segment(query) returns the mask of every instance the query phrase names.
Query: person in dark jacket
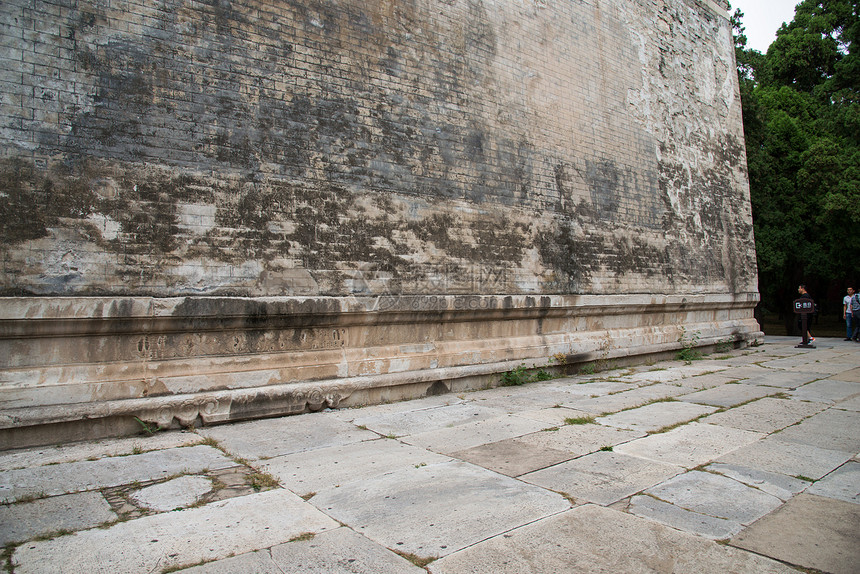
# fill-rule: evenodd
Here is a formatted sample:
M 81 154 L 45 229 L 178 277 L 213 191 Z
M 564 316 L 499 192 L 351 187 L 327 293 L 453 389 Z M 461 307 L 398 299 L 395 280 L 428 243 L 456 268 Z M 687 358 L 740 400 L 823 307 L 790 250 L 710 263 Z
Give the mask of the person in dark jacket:
M 799 299 L 812 299 L 811 295 L 807 292 L 805 284 L 802 284 L 798 286 Z M 809 343 L 815 342 L 815 340 L 811 333 L 807 329 L 807 339 Z M 798 314 L 798 319 L 799 325 L 802 325 L 802 317 Z

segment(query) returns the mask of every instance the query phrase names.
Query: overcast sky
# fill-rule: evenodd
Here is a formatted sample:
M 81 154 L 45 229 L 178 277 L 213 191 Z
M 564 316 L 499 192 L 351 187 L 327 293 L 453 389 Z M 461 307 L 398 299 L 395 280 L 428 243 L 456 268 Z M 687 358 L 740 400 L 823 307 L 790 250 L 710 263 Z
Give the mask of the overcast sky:
M 738 7 L 744 14 L 742 22 L 746 29 L 745 33 L 748 38 L 747 47 L 765 53 L 769 45 L 775 38 L 775 34 L 783 22 L 788 23 L 793 20 L 795 6 L 802 0 L 729 0 L 732 7 L 732 14 Z

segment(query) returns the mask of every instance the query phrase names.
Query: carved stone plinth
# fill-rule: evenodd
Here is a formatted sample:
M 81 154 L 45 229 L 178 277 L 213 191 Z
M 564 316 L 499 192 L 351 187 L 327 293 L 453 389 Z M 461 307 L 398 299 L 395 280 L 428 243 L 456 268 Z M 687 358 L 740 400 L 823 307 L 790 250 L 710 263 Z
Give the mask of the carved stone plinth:
M 0 448 L 140 431 L 141 422 L 162 427 L 201 425 L 418 397 L 497 384 L 500 374 L 521 365 L 569 370 L 571 365 L 598 360 L 631 361 L 693 345 L 704 346 L 727 342 L 742 346 L 763 337 L 752 315 L 757 294 L 738 295 L 518 296 L 421 296 L 281 298 L 8 298 L 0 311 Z

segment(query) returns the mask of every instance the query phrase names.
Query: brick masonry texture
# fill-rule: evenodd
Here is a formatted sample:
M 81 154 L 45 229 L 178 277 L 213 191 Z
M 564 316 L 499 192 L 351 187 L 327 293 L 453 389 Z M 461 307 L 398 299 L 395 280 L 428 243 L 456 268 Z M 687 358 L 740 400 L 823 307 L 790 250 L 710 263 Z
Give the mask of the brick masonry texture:
M 2 295 L 171 296 L 192 295 L 293 296 L 504 294 L 755 293 L 757 284 L 739 99 L 731 33 L 724 2 L 713 0 L 505 0 L 264 1 L 260 0 L 4 0 L 0 6 L 0 291 Z

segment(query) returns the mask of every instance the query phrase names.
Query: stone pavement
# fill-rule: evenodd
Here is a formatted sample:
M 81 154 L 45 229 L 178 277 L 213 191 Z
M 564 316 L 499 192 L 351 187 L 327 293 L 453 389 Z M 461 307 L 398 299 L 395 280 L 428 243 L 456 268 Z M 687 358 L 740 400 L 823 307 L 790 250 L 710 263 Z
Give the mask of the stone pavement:
M 7 569 L 15 573 L 94 573 L 281 574 L 289 572 L 352 573 L 462 573 L 637 572 L 742 573 L 813 572 L 860 573 L 860 345 L 835 339 L 817 340 L 818 349 L 795 349 L 795 338 L 768 338 L 763 346 L 686 363 L 673 361 L 468 393 L 185 431 L 0 453 L 0 535 Z

